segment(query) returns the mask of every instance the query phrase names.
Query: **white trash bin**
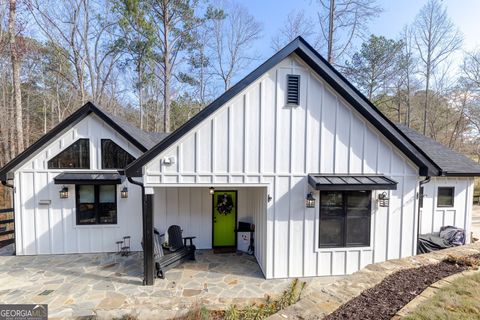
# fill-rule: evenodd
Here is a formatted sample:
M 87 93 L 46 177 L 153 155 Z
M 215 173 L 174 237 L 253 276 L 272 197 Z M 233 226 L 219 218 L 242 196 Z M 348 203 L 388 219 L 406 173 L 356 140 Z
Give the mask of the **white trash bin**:
M 248 253 L 249 245 L 250 247 L 251 236 L 252 232 L 248 231 L 249 232 L 239 232 L 241 231 L 237 232 L 237 250 L 240 251 Z

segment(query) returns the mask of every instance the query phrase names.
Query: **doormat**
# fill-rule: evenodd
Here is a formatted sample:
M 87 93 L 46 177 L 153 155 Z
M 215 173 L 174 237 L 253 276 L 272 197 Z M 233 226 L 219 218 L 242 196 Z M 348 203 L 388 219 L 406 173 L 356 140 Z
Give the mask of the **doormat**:
M 214 254 L 230 253 L 234 253 L 236 252 L 236 248 L 234 247 L 222 247 L 220 248 L 214 248 L 213 250 Z

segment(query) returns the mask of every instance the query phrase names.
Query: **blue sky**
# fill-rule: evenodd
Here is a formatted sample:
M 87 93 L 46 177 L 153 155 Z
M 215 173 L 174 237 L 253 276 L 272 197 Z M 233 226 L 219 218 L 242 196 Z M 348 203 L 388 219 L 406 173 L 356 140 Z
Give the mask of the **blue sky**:
M 267 58 L 274 53 L 270 46 L 271 42 L 271 38 L 281 26 L 289 12 L 295 9 L 303 8 L 306 12 L 314 15 L 318 7 L 316 0 L 296 0 L 292 1 L 278 0 L 242 0 L 241 3 L 248 8 L 253 15 L 263 24 L 264 30 L 263 39 L 257 42 L 255 46 L 261 55 L 262 60 Z M 383 35 L 390 38 L 396 38 L 404 26 L 411 23 L 420 9 L 427 1 L 423 0 L 379 0 L 378 3 L 383 7 L 384 11 L 378 18 L 373 21 L 370 27 L 370 32 L 379 35 Z M 443 0 L 449 15 L 452 20 L 461 31 L 464 37 L 464 49 L 471 50 L 480 47 L 480 0 Z

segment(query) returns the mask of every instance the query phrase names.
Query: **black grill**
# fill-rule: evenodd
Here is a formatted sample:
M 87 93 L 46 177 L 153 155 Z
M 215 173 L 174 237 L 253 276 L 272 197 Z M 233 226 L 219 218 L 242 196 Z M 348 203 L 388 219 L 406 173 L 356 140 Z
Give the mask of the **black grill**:
M 299 105 L 299 96 L 300 76 L 298 75 L 287 75 L 287 104 L 298 105 Z

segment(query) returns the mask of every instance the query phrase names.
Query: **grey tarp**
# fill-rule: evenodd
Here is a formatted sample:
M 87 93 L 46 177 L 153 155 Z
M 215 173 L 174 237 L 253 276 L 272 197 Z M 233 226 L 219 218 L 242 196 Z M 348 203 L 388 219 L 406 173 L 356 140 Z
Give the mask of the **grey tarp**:
M 465 243 L 465 233 L 463 229 L 450 226 L 444 226 L 446 227 L 441 227 L 440 232 L 433 233 L 420 235 L 418 243 L 417 253 L 426 253 L 447 248 L 455 246 L 462 245 Z

